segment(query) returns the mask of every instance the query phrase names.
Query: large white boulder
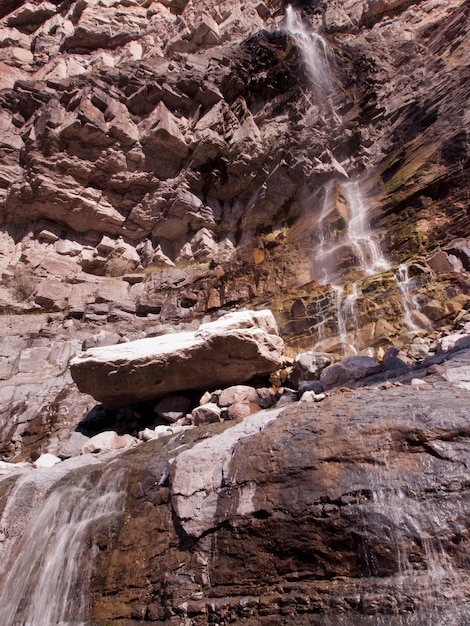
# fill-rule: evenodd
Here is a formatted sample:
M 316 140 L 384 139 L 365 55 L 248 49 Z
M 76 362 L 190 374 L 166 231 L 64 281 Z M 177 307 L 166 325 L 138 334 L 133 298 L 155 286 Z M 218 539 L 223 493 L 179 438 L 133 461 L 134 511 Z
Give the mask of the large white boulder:
M 269 374 L 282 365 L 283 341 L 279 336 L 272 312 L 266 310 L 230 313 L 214 322 L 201 325 L 197 331 L 177 333 L 115 345 L 90 349 L 80 354 L 71 361 L 71 373 L 80 390 L 91 395 L 98 401 L 109 407 L 117 407 L 158 398 L 176 391 L 205 389 L 209 387 L 222 387 L 247 381 L 255 376 Z

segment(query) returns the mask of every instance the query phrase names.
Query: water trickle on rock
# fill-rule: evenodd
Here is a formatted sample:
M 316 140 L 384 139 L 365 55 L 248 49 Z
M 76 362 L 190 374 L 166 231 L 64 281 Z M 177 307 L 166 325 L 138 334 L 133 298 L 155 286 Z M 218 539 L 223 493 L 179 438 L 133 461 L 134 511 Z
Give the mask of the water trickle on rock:
M 325 40 L 318 34 L 309 30 L 302 20 L 301 15 L 289 5 L 286 10 L 284 29 L 293 36 L 298 45 L 302 55 L 309 80 L 314 91 L 319 96 L 324 96 L 331 91 L 333 87 L 329 65 L 328 50 Z
M 416 315 L 415 311 L 419 311 L 420 307 L 419 303 L 413 292 L 413 282 L 409 275 L 409 268 L 407 264 L 403 263 L 399 265 L 396 275 L 396 281 L 402 297 L 401 299 L 403 311 L 403 322 L 409 331 L 415 333 L 423 330 L 422 325 L 418 325 L 416 322 Z
M 90 536 L 91 530 L 101 523 L 105 525 L 107 517 L 122 510 L 126 494 L 121 488 L 121 476 L 107 469 L 100 476 L 88 471 L 78 478 L 76 472 L 64 473 L 64 467 L 59 467 L 55 470 L 33 470 L 18 478 L 8 497 L 0 525 L 8 529 L 8 538 L 3 544 L 0 602 L 0 622 L 5 625 L 35 626 L 56 624 L 78 626 L 85 623 L 89 613 L 89 584 L 94 560 L 90 558 L 89 546 L 92 541 L 92 556 L 101 549 Z
M 332 299 L 336 313 L 337 332 L 343 355 L 355 354 L 362 343 L 358 323 L 358 300 L 362 297 L 360 279 L 390 270 L 390 264 L 385 257 L 379 241 L 379 235 L 370 227 L 370 208 L 362 189 L 361 178 L 351 178 L 332 154 L 331 159 L 337 171 L 344 174 L 325 183 L 312 202 L 314 206 L 315 234 L 312 246 L 312 279 L 323 285 L 332 285 Z M 332 107 L 330 100 L 333 89 L 333 83 L 327 45 L 320 35 L 310 32 L 299 14 L 290 5 L 286 10 L 285 29 L 294 38 L 300 49 L 313 94 L 322 100 L 321 104 L 328 110 Z M 397 284 L 403 308 L 404 320 L 410 331 L 418 331 L 419 327 L 414 323 L 412 310 L 417 308 L 417 303 L 410 292 L 408 279 L 401 265 L 397 273 Z M 317 346 L 324 340 L 324 324 L 319 324 Z M 338 116 L 335 111 L 334 116 L 338 120 Z

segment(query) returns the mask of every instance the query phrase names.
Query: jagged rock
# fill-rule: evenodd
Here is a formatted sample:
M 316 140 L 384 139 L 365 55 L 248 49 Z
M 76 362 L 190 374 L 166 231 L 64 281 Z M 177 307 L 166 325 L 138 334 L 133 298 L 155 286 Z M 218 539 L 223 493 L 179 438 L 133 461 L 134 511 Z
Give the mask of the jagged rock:
M 277 326 L 270 311 L 232 313 L 215 322 L 204 324 L 195 332 L 187 332 L 146 339 L 110 347 L 96 348 L 81 354 L 71 361 L 71 373 L 80 390 L 90 394 L 108 406 L 122 406 L 136 402 L 157 398 L 179 390 L 203 389 L 210 379 L 215 387 L 245 381 L 257 375 L 267 374 L 279 368 L 282 361 L 283 342 L 277 333 Z
M 376 360 L 371 357 L 365 356 L 354 356 L 328 366 L 322 372 L 320 376 L 320 380 L 325 389 L 329 389 L 333 387 L 338 386 L 351 381 L 356 381 L 381 371 L 380 365 Z

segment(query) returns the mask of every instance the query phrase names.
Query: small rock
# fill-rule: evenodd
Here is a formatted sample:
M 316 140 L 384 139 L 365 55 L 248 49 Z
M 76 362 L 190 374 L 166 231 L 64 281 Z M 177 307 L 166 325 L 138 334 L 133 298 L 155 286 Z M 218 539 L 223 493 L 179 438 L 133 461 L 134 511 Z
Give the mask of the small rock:
M 320 379 L 325 389 L 331 388 L 335 386 L 340 385 L 349 381 L 356 381 L 381 371 L 381 367 L 377 361 L 373 358 L 368 356 L 354 356 L 326 367 L 322 372 Z
M 412 364 L 412 360 L 405 355 L 401 350 L 394 346 L 389 346 L 386 350 L 381 362 L 381 366 L 384 371 L 396 370 L 406 368 Z
M 103 452 L 101 451 L 107 451 L 130 447 L 135 441 L 134 437 L 127 435 L 120 436 L 114 431 L 104 431 L 89 439 L 89 441 L 82 447 L 82 454 Z
M 56 234 L 48 230 L 42 230 L 38 235 L 38 239 L 43 241 L 47 243 L 52 243 L 56 242 L 59 238 Z
M 411 387 L 416 390 L 421 391 L 432 389 L 432 385 L 429 383 L 421 379 L 417 378 L 413 378 L 411 381 Z
M 226 407 L 237 402 L 252 402 L 259 403 L 259 397 L 255 388 L 247 385 L 236 385 L 224 389 L 221 393 L 218 400 L 218 405 L 221 407 Z
M 88 442 L 89 438 L 85 435 L 77 431 L 73 431 L 70 435 L 67 441 L 63 446 L 58 455 L 60 459 L 64 460 L 72 457 L 80 455 L 83 447 Z
M 212 395 L 210 392 L 206 391 L 202 396 L 199 402 L 200 405 L 203 405 L 208 403 L 211 402 Z
M 268 408 L 272 406 L 276 403 L 276 394 L 275 390 L 271 387 L 264 387 L 262 388 L 257 388 L 258 400 L 258 404 L 263 408 Z
M 174 431 L 173 427 L 168 426 L 164 425 L 161 425 L 154 428 L 154 436 L 151 438 L 155 439 L 159 439 L 159 438 L 171 435 L 175 432 Z
M 121 338 L 118 333 L 101 330 L 96 334 L 89 337 L 83 342 L 83 350 L 87 350 L 91 348 L 97 347 L 108 346 L 118 344 Z
M 141 431 L 138 432 L 138 438 L 143 441 L 148 441 L 156 438 L 155 431 L 149 428 L 146 428 Z
M 423 339 L 417 336 L 413 341 L 411 345 L 408 350 L 408 357 L 409 357 L 417 361 L 424 359 L 429 353 L 429 347 Z
M 221 417 L 221 408 L 216 404 L 212 402 L 208 402 L 195 408 L 192 412 L 192 418 L 193 422 L 196 426 L 207 423 L 212 423 L 220 421 Z
M 259 411 L 261 407 L 256 403 L 248 401 L 240 401 L 232 404 L 227 408 L 227 419 L 236 421 L 241 420 Z
M 315 402 L 315 392 L 310 390 L 309 391 L 305 391 L 302 395 L 299 401 L 305 403 L 310 403 Z
M 298 354 L 295 358 L 293 368 L 289 376 L 290 383 L 295 387 L 299 387 L 302 382 L 315 380 L 319 379 L 322 371 L 331 364 L 331 358 L 328 354 L 314 351 L 309 351 Z
M 315 381 L 302 382 L 299 386 L 298 390 L 300 394 L 302 394 L 307 391 L 312 391 L 316 394 L 321 394 L 324 390 L 322 383 L 318 380 L 313 380 Z
M 289 392 L 285 393 L 281 396 L 276 404 L 276 407 L 281 407 L 292 403 L 297 402 L 297 396 L 298 395 L 293 392 Z
M 451 352 L 459 350 L 470 347 L 470 334 L 451 334 L 446 336 L 445 336 L 438 340 L 437 347 L 437 352 Z
M 434 364 L 429 367 L 428 367 L 426 371 L 427 375 L 431 375 L 436 374 L 444 376 L 446 371 L 445 367 L 439 364 Z
M 39 468 L 50 468 L 57 464 L 61 462 L 60 458 L 52 454 L 48 453 L 44 453 L 33 463 L 34 467 Z

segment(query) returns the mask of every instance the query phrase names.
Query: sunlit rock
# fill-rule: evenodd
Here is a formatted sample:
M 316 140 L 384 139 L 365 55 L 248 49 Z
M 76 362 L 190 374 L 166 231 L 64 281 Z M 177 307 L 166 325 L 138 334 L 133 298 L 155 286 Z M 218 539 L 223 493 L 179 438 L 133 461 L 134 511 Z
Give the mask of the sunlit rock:
M 33 463 L 34 467 L 39 468 L 50 468 L 57 464 L 61 462 L 61 459 L 52 454 L 48 453 L 44 453 Z
M 209 380 L 214 387 L 247 381 L 256 375 L 265 375 L 279 368 L 282 362 L 283 342 L 277 333 L 275 320 L 269 311 L 251 312 L 247 311 L 227 315 L 214 322 L 201 325 L 195 333 L 189 331 L 88 350 L 71 361 L 71 373 L 80 390 L 90 394 L 108 406 L 121 406 L 162 396 L 179 390 L 204 389 Z

